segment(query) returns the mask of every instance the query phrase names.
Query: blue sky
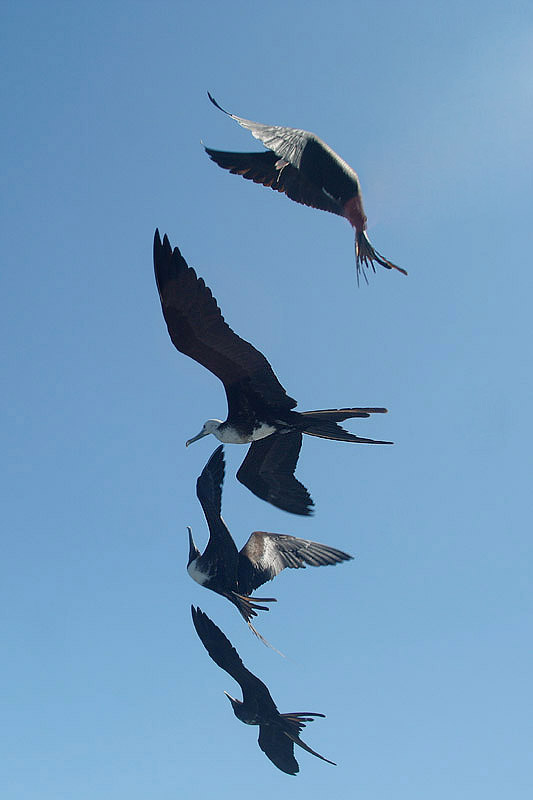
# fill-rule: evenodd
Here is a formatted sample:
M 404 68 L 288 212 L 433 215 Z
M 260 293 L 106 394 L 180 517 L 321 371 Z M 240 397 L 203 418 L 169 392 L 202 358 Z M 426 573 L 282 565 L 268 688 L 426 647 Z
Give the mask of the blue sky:
M 260 800 L 289 791 L 294 800 L 331 794 L 389 800 L 531 797 L 531 647 L 531 176 L 533 13 L 527 2 L 270 2 L 267 6 L 229 1 L 225 3 L 17 3 L 3 9 L 1 32 L 4 188 L 2 297 L 4 498 L 1 593 L 4 691 L 0 745 L 0 781 L 11 800 L 212 797 L 228 798 L 247 788 Z M 283 573 L 268 589 L 279 601 L 257 626 L 286 658 L 259 645 L 231 606 L 187 577 L 187 524 L 202 548 L 208 534 L 193 487 L 216 442 L 212 438 L 184 448 L 208 417 L 225 418 L 225 398 L 219 381 L 171 347 L 153 280 L 151 249 L 155 226 L 166 232 L 212 289 L 230 325 L 264 352 L 284 385 L 304 409 L 385 404 L 388 416 L 346 425 L 363 435 L 394 440 L 394 448 L 355 446 L 307 438 L 297 471 L 317 503 L 312 520 L 290 516 L 256 499 L 233 478 L 245 451 L 228 447 L 223 513 L 239 547 L 255 529 L 294 534 L 348 550 L 356 559 L 333 568 Z M 204 155 L 200 141 L 219 149 L 260 150 L 260 144 L 210 105 L 207 89 L 228 109 L 250 119 L 305 128 L 321 136 L 359 172 L 372 241 L 386 256 L 409 270 L 409 278 L 383 270 L 356 289 L 352 231 L 344 220 L 300 206 L 220 170 Z M 190 604 L 200 605 L 228 635 L 249 668 L 267 683 L 281 711 L 314 710 L 328 715 L 307 728 L 305 740 L 339 767 L 298 752 L 301 771 L 297 779 L 280 774 L 256 747 L 257 731 L 237 722 L 223 693 L 239 689 L 206 655 L 190 621 Z

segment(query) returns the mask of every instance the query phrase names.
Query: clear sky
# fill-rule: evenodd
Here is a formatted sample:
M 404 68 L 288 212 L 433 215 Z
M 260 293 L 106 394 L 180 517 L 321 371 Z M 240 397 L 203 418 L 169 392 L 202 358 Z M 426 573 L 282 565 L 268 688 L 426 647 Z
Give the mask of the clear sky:
M 533 13 L 530 2 L 358 2 L 93 2 L 5 2 L 0 26 L 2 70 L 2 371 L 2 672 L 0 786 L 9 800 L 165 800 L 178 797 L 233 798 L 244 790 L 255 799 L 353 797 L 369 800 L 519 800 L 531 797 L 531 611 L 531 398 Z M 227 446 L 223 513 L 239 547 L 255 529 L 294 534 L 348 550 L 356 559 L 335 567 L 285 572 L 267 588 L 279 601 L 256 625 L 286 658 L 260 645 L 228 602 L 192 583 L 186 572 L 188 524 L 203 549 L 207 536 L 194 482 L 217 443 L 212 436 L 184 449 L 206 418 L 227 414 L 222 386 L 212 375 L 174 350 L 168 337 L 154 283 L 151 248 L 157 225 L 210 285 L 231 327 L 262 350 L 301 409 L 387 405 L 389 415 L 347 424 L 354 433 L 395 441 L 394 447 L 358 446 L 306 438 L 297 472 L 317 503 L 313 519 L 293 517 L 258 500 L 234 479 L 245 449 Z M 368 286 L 356 287 L 352 230 L 343 219 L 294 204 L 281 195 L 229 175 L 208 161 L 200 142 L 220 149 L 261 150 L 261 145 L 208 103 L 207 89 L 230 111 L 255 120 L 313 130 L 359 171 L 372 240 L 382 253 L 410 271 L 408 278 L 381 269 Z M 266 682 L 281 711 L 312 710 L 328 715 L 306 728 L 304 740 L 338 764 L 337 768 L 298 751 L 301 772 L 295 779 L 278 772 L 257 747 L 257 731 L 236 721 L 222 690 L 239 695 L 237 684 L 211 661 L 191 627 L 191 602 L 205 610 L 235 644 L 247 666 Z

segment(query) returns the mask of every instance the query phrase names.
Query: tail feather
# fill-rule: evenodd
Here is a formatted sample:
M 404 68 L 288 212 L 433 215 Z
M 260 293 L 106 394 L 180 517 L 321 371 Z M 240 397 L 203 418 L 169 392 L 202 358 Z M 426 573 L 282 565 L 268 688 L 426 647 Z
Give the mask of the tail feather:
M 352 408 L 334 409 L 320 410 L 301 412 L 303 416 L 311 418 L 324 419 L 335 422 L 340 422 L 350 418 L 365 418 L 374 413 L 387 413 L 387 409 L 382 407 L 365 407 L 361 408 Z
M 381 255 L 372 245 L 365 231 L 357 231 L 355 241 L 356 259 L 357 281 L 359 284 L 359 275 L 362 274 L 368 284 L 368 281 L 365 269 L 370 267 L 375 272 L 374 261 L 387 269 L 394 269 L 405 275 L 408 274 L 406 270 L 396 265 Z
M 337 422 L 356 417 L 364 417 L 368 416 L 372 413 L 386 413 L 388 409 L 380 408 L 360 408 L 358 409 L 346 409 L 303 412 L 299 415 L 303 420 L 303 428 L 304 432 L 310 435 L 333 440 L 360 443 L 385 444 L 392 444 L 392 442 L 380 440 L 375 440 L 357 436 L 344 430 Z
M 305 723 L 312 722 L 314 717 L 325 717 L 325 715 L 313 712 L 292 712 L 294 713 L 280 714 L 284 721 L 288 724 L 284 731 L 287 737 L 291 739 L 296 744 L 311 754 L 335 766 L 336 763 L 326 758 L 311 748 L 300 738 L 299 734 L 305 726 Z
M 247 623 L 249 623 L 251 618 L 257 615 L 257 611 L 270 611 L 269 607 L 262 605 L 258 603 L 277 602 L 276 598 L 252 598 L 232 591 L 226 595 L 231 602 L 235 604 L 241 614 Z
M 324 714 L 316 712 L 291 712 L 279 715 L 289 724 L 289 728 L 293 728 L 296 733 L 300 733 L 304 728 L 306 723 L 313 722 L 315 717 L 325 718 Z
M 310 747 L 297 735 L 292 734 L 288 732 L 285 732 L 288 737 L 296 744 L 309 753 L 330 764 L 336 766 L 336 762 L 334 762 L 326 758 Z
M 257 615 L 257 610 L 269 611 L 270 609 L 266 606 L 259 605 L 256 601 L 263 603 L 268 602 L 277 602 L 276 598 L 251 598 L 234 592 L 226 593 L 226 596 L 237 608 L 246 622 L 248 626 L 255 636 L 268 647 L 272 649 L 284 658 L 284 654 L 272 645 L 259 633 L 251 622 L 251 618 Z

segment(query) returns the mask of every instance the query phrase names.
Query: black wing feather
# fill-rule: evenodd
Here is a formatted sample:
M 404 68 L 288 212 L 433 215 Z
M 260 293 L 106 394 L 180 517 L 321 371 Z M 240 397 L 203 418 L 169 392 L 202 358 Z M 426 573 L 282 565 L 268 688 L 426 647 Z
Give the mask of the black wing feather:
M 260 748 L 271 761 L 282 771 L 291 775 L 296 775 L 299 771 L 299 766 L 294 754 L 294 743 L 280 728 L 268 725 L 260 725 L 258 743 Z
M 220 151 L 205 147 L 205 149 L 211 159 L 221 167 L 228 170 L 232 174 L 239 174 L 244 178 L 286 194 L 290 199 L 304 205 L 343 216 L 342 206 L 309 180 L 295 167 L 283 161 L 284 166 L 275 166 L 280 163 L 280 158 L 272 151 L 261 153 L 244 153 Z
M 302 434 L 296 430 L 289 433 L 273 434 L 267 437 L 253 442 L 236 476 L 238 480 L 257 496 L 282 510 L 301 515 L 310 515 L 314 504 L 306 488 L 295 478 L 294 474 L 302 443 Z
M 266 358 L 252 345 L 238 336 L 226 323 L 211 291 L 187 264 L 177 247 L 172 249 L 166 234 L 162 243 L 157 229 L 154 238 L 154 262 L 155 274 L 163 312 L 172 342 L 179 351 L 192 358 L 216 375 L 224 383 L 231 415 L 236 383 L 244 386 L 246 391 L 259 396 L 269 404 L 284 409 L 293 409 L 297 402 L 288 396 L 284 388 L 279 382 Z
M 193 623 L 200 639 L 214 662 L 231 676 L 241 687 L 243 694 L 244 702 L 255 701 L 262 713 L 279 713 L 266 685 L 245 667 L 239 655 L 225 635 L 200 608 L 191 607 Z
M 217 575 L 221 581 L 233 585 L 237 582 L 238 552 L 235 543 L 221 516 L 221 500 L 225 469 L 223 449 L 221 444 L 212 454 L 197 480 L 196 487 L 196 492 L 207 522 L 210 534 L 210 539 L 203 555 L 214 567 Z

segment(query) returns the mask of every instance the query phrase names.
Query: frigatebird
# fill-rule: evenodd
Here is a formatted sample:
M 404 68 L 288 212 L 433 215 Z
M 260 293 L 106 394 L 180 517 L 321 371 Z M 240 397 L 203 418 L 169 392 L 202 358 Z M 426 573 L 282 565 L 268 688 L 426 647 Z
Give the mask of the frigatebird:
M 220 445 L 211 456 L 197 480 L 196 491 L 209 528 L 210 538 L 203 554 L 197 548 L 189 526 L 189 557 L 187 569 L 191 577 L 201 585 L 229 599 L 237 608 L 254 633 L 262 639 L 250 622 L 251 617 L 256 616 L 258 610 L 269 611 L 268 607 L 257 603 L 274 602 L 275 598 L 250 598 L 251 593 L 263 584 L 277 576 L 284 568 L 303 568 L 307 565 L 316 566 L 336 564 L 353 557 L 333 547 L 288 535 L 256 531 L 252 533 L 244 547 L 239 551 L 221 515 L 222 488 L 225 470 L 223 445 Z
M 201 609 L 191 606 L 193 622 L 198 635 L 213 661 L 230 675 L 241 687 L 244 700 L 240 701 L 225 693 L 232 705 L 235 716 L 247 725 L 259 725 L 258 745 L 267 757 L 283 772 L 295 776 L 299 771 L 299 766 L 294 756 L 294 743 L 308 752 L 332 765 L 337 765 L 319 754 L 302 741 L 299 735 L 308 722 L 312 722 L 314 717 L 325 717 L 324 714 L 313 712 L 296 712 L 280 714 L 265 684 L 245 667 L 238 653 L 224 634 Z
M 293 476 L 304 434 L 341 441 L 376 444 L 391 444 L 384 441 L 363 438 L 347 432 L 337 423 L 350 418 L 367 417 L 372 413 L 386 413 L 386 408 L 350 408 L 299 412 L 293 411 L 297 401 L 288 396 L 265 357 L 252 345 L 235 334 L 225 321 L 210 290 L 188 265 L 176 246 L 173 250 L 166 234 L 162 243 L 157 228 L 154 239 L 154 259 L 155 275 L 163 313 L 172 342 L 179 351 L 192 358 L 216 375 L 224 384 L 228 405 L 228 416 L 225 422 L 217 419 L 207 420 L 198 434 L 186 442 L 186 446 L 211 433 L 222 443 L 252 444 L 237 474 L 237 479 L 257 496 L 278 507 L 295 514 L 310 515 L 313 503 L 307 489 Z
M 266 152 L 227 152 L 205 147 L 206 152 L 215 163 L 230 172 L 283 193 L 296 202 L 346 217 L 356 232 L 355 243 L 357 279 L 361 271 L 367 281 L 364 267 L 371 267 L 375 273 L 374 261 L 387 269 L 394 269 L 406 275 L 406 270 L 394 264 L 375 250 L 366 233 L 367 218 L 364 212 L 360 182 L 357 174 L 337 153 L 315 134 L 304 130 L 263 124 L 239 117 L 224 110 L 208 91 L 209 100 L 220 110 L 250 132 L 268 148 Z

